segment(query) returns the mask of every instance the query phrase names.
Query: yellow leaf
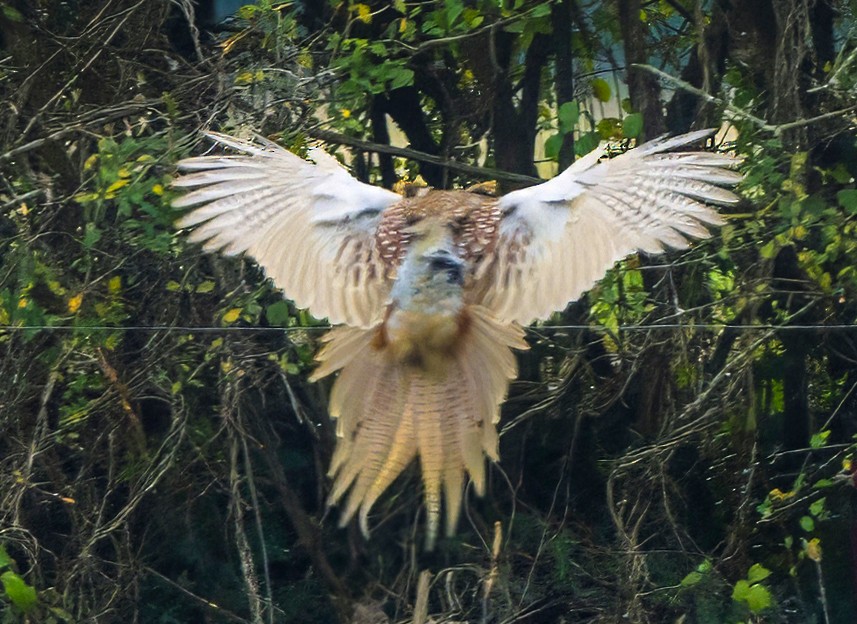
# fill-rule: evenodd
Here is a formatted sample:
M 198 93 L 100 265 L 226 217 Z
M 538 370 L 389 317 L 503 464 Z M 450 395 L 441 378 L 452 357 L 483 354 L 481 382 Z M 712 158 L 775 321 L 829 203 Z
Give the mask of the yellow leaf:
M 407 22 L 406 18 L 400 18 L 399 23 L 399 33 L 404 33 L 407 29 Z
M 68 504 L 76 504 L 76 500 L 70 497 L 61 496 L 59 499 Z
M 232 308 L 224 314 L 223 319 L 224 323 L 232 323 L 236 321 L 239 317 L 241 312 L 241 308 Z
M 852 461 L 850 458 L 846 458 L 842 460 L 842 467 L 843 471 L 848 472 L 850 473 L 852 469 Z
M 795 491 L 783 492 L 778 488 L 774 488 L 774 489 L 770 491 L 769 495 L 771 499 L 781 501 L 786 500 L 795 496 Z
M 351 113 L 352 114 L 350 109 L 344 108 L 341 112 L 343 118 L 347 119 L 351 117 Z
M 23 297 L 19 299 L 18 304 L 18 308 L 21 309 L 26 308 L 28 304 L 29 303 L 27 299 Z
M 76 313 L 80 308 L 82 303 L 83 297 L 83 293 L 79 293 L 69 299 L 68 304 L 68 311 L 71 313 Z
M 130 180 L 126 178 L 118 180 L 110 185 L 105 192 L 105 198 L 109 199 L 115 197 L 115 192 L 130 183 Z
M 118 176 L 121 178 L 127 178 L 131 177 L 131 173 L 130 170 L 125 167 L 121 167 L 118 172 Z
M 113 332 L 107 337 L 104 342 L 105 348 L 113 352 L 119 344 L 121 339 L 120 333 Z
M 812 560 L 816 562 L 820 562 L 822 558 L 822 550 L 819 538 L 813 538 L 807 542 L 806 547 L 806 553 L 808 557 Z
M 164 192 L 164 188 L 162 184 L 156 183 L 152 188 L 152 192 L 156 195 L 161 196 Z
M 233 366 L 232 362 L 228 360 L 224 360 L 222 361 L 221 362 L 221 371 L 224 373 L 228 373 L 232 370 Z
M 22 202 L 18 209 L 16 211 L 19 215 L 26 216 L 30 211 L 30 210 L 26 203 Z
M 83 165 L 84 170 L 89 170 L 97 163 L 99 156 L 96 152 L 87 158 Z
M 121 276 L 113 276 L 108 282 L 108 291 L 112 294 L 116 294 L 120 292 L 122 285 L 122 280 Z
M 371 10 L 369 6 L 363 3 L 359 3 L 354 5 L 353 9 L 357 14 L 357 19 L 367 24 L 371 22 Z
M 81 203 L 85 203 L 97 200 L 99 196 L 95 193 L 81 193 L 74 196 L 73 198 L 76 202 Z
M 254 72 L 250 71 L 246 71 L 241 73 L 236 76 L 235 81 L 235 85 L 244 85 L 251 84 L 255 82 L 261 82 L 264 78 L 264 73 L 261 69 Z
M 310 69 L 313 67 L 313 60 L 311 54 L 305 51 L 303 51 L 298 54 L 297 61 L 298 65 L 305 68 Z
M 235 34 L 230 37 L 220 44 L 220 46 L 223 50 L 224 55 L 229 54 L 231 50 L 251 29 L 247 29 Z

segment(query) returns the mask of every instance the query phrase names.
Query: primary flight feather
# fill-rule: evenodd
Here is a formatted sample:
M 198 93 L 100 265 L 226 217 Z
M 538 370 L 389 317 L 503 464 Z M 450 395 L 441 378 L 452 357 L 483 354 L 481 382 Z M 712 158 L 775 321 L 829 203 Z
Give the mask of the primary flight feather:
M 311 150 L 309 162 L 273 144 L 261 145 L 214 133 L 208 136 L 244 155 L 194 157 L 178 163 L 184 174 L 173 185 L 191 190 L 174 201 L 175 207 L 195 207 L 176 223 L 210 251 L 251 256 L 294 303 L 339 326 L 327 333 L 313 380 L 338 372 L 328 410 L 337 421 L 337 444 L 329 471 L 333 481 L 329 500 L 333 505 L 345 499 L 342 524 L 358 515 L 363 532 L 368 533 L 368 513 L 381 494 L 416 457 L 421 465 L 427 510 L 427 545 L 433 544 L 444 505 L 447 533 L 454 530 L 460 511 L 466 475 L 480 494 L 485 489 L 485 456 L 498 461 L 497 421 L 510 381 L 518 375 L 513 349 L 527 349 L 521 325 L 550 316 L 589 289 L 617 261 L 638 250 L 652 253 L 688 247 L 690 240 L 709 236 L 708 227 L 723 222 L 711 204 L 732 204 L 739 199 L 726 188 L 741 180 L 734 157 L 718 153 L 671 151 L 704 140 L 713 132 L 706 130 L 653 141 L 602 162 L 603 147 L 587 155 L 552 180 L 496 198 L 464 191 L 427 190 L 409 198 L 358 181 L 322 150 Z

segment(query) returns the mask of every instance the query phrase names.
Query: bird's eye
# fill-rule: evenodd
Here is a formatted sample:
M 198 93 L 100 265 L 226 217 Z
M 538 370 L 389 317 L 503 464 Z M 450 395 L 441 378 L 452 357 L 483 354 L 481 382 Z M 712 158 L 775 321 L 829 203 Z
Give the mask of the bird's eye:
M 463 266 L 462 262 L 456 258 L 450 255 L 440 255 L 431 257 L 429 267 L 433 273 L 446 273 L 448 282 L 451 283 L 462 284 L 464 275 Z
M 460 268 L 461 262 L 451 256 L 445 255 L 441 255 L 437 256 L 432 256 L 430 262 L 430 267 L 432 271 L 445 271 Z

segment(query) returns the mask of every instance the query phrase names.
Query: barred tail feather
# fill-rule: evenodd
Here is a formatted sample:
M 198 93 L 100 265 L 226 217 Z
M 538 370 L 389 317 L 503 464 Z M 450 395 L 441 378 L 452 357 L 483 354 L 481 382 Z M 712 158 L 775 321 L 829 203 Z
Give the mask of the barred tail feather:
M 340 370 L 331 395 L 330 412 L 337 422 L 337 444 L 329 474 L 334 480 L 328 503 L 335 504 L 346 498 L 340 521 L 345 525 L 357 513 L 364 534 L 368 534 L 368 519 L 373 504 L 417 456 L 420 460 L 427 513 L 426 548 L 432 548 L 439 529 L 441 506 L 445 506 L 446 534 L 453 534 L 461 511 L 465 474 L 469 476 L 478 495 L 485 491 L 485 456 L 498 460 L 498 438 L 496 425 L 509 382 L 518 372 L 512 349 L 527 349 L 520 327 L 500 325 L 486 309 L 473 305 L 466 310 L 467 321 L 456 350 L 448 356 L 443 376 L 396 360 L 389 349 L 374 341 L 375 331 L 341 327 L 329 333 L 328 343 L 318 356 L 321 365 L 314 375 L 316 379 Z

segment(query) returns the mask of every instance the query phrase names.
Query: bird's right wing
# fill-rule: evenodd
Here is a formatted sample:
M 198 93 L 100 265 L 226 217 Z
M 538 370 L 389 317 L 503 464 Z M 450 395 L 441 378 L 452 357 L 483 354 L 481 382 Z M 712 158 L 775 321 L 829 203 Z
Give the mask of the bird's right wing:
M 254 258 L 279 288 L 300 307 L 307 308 L 317 317 L 357 327 L 372 327 L 382 320 L 390 287 L 383 262 L 375 243 L 375 234 L 384 209 L 402 200 L 396 193 L 360 182 L 347 173 L 334 158 L 320 150 L 310 151 L 311 163 L 273 144 L 261 145 L 213 133 L 210 138 L 247 155 L 194 157 L 179 162 L 179 169 L 187 173 L 172 184 L 177 187 L 194 189 L 175 200 L 173 207 L 196 207 L 177 221 L 178 227 L 194 229 L 189 238 L 194 242 L 203 242 L 207 251 L 219 250 L 228 255 L 245 253 Z
M 615 262 L 638 250 L 657 254 L 666 248 L 684 249 L 692 238 L 708 237 L 707 226 L 721 224 L 722 219 L 708 203 L 731 204 L 739 198 L 721 186 L 736 184 L 743 176 L 730 170 L 739 160 L 723 154 L 704 152 L 666 152 L 700 140 L 713 133 L 709 129 L 666 139 L 652 141 L 601 163 L 602 148 L 583 157 L 557 177 L 539 185 L 509 193 L 498 201 L 501 214 L 498 239 L 490 257 L 482 261 L 474 288 L 475 302 L 488 308 L 500 321 L 528 324 L 561 309 L 594 285 Z

